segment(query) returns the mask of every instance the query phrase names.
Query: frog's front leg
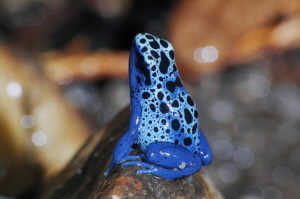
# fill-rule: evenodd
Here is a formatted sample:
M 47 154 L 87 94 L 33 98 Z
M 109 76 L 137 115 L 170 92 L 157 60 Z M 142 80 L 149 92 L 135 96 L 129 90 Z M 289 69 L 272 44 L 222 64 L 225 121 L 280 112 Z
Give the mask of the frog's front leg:
M 137 173 L 148 174 L 153 174 L 170 180 L 182 177 L 191 175 L 196 172 L 200 170 L 201 166 L 201 159 L 200 154 L 194 154 L 185 148 L 180 146 L 173 143 L 163 142 L 154 142 L 148 146 L 146 153 L 143 157 L 144 162 L 136 161 L 131 161 L 123 163 L 122 166 L 134 165 L 138 165 L 148 168 L 144 169 L 137 170 Z
M 200 128 L 199 130 L 200 135 L 201 151 L 201 157 L 202 163 L 203 165 L 207 165 L 211 163 L 212 161 L 212 153 L 209 146 L 208 142 L 204 134 Z
M 125 133 L 115 147 L 113 155 L 112 160 L 109 167 L 105 173 L 103 174 L 106 176 L 114 166 L 122 162 L 139 158 L 139 156 L 135 156 L 129 155 L 130 151 L 132 150 L 132 146 L 135 142 L 137 133 L 135 128 L 135 130 L 130 130 Z

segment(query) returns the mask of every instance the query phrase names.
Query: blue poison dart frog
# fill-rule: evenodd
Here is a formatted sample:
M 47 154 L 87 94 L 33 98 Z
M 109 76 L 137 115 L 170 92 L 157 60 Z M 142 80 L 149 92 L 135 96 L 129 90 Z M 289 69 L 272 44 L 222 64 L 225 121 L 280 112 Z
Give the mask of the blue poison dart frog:
M 117 144 L 115 148 L 112 160 L 108 169 L 105 173 L 106 176 L 115 165 L 121 163 L 121 166 L 139 165 L 146 168 L 135 171 L 140 174 L 153 174 L 169 180 L 191 175 L 200 170 L 202 165 L 210 164 L 212 160 L 211 150 L 203 133 L 198 127 L 198 111 L 194 102 L 182 83 L 174 59 L 174 51 L 172 45 L 165 40 L 157 38 L 149 34 L 138 34 L 134 40 L 130 54 L 129 67 L 129 75 L 131 102 L 131 114 L 129 130 L 123 136 Z M 141 153 L 138 155 L 129 155 L 133 144 L 138 144 Z

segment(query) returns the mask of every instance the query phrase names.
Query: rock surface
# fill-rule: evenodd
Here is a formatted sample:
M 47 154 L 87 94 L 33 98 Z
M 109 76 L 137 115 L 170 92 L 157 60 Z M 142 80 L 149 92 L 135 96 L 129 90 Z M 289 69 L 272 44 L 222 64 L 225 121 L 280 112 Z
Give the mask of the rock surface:
M 91 199 L 108 198 L 147 198 L 175 198 L 205 198 L 209 199 L 214 198 L 219 199 L 223 198 L 211 182 L 203 169 L 194 175 L 186 178 L 169 181 L 153 175 L 141 175 L 134 173 L 138 166 L 130 166 L 122 168 L 118 166 L 114 167 L 106 179 L 103 174 L 107 168 L 110 161 L 112 152 L 115 145 L 118 140 L 127 130 L 129 122 L 129 109 L 128 107 L 122 111 L 98 133 L 93 136 L 82 148 L 66 168 L 57 175 L 37 187 L 32 192 L 20 198 L 58 199 L 62 199 L 66 198 L 70 199 L 81 198 Z

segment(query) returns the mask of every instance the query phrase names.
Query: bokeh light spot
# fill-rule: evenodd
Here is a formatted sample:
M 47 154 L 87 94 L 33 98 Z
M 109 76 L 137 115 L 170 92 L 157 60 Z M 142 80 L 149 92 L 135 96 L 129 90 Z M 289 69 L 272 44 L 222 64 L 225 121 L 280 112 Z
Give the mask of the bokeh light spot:
M 233 106 L 229 102 L 221 100 L 217 100 L 211 105 L 210 112 L 212 118 L 216 121 L 222 123 L 227 123 L 231 121 L 232 121 L 233 117 Z
M 36 132 L 32 134 L 32 142 L 37 146 L 44 146 L 47 142 L 47 137 L 45 133 L 41 131 L 36 131 Z
M 248 168 L 253 165 L 254 161 L 254 156 L 252 152 L 250 150 L 241 148 L 234 152 L 233 159 L 234 163 L 240 168 Z
M 233 164 L 229 163 L 225 163 L 221 165 L 218 170 L 218 175 L 221 180 L 225 183 L 231 183 L 235 181 L 236 181 L 239 176 L 239 174 L 238 170 Z
M 277 166 L 273 171 L 273 179 L 275 183 L 282 186 L 286 186 L 293 182 L 293 172 L 290 168 L 283 166 Z
M 84 58 L 81 63 L 81 70 L 85 75 L 92 76 L 98 73 L 100 69 L 100 65 L 99 63 L 96 59 L 87 57 L 88 58 Z
M 35 123 L 35 122 L 34 118 L 30 115 L 24 115 L 21 119 L 21 124 L 23 128 L 29 129 L 33 127 Z
M 266 187 L 263 191 L 263 193 L 264 199 L 281 199 L 283 198 L 283 194 L 282 193 L 278 188 L 270 186 Z
M 213 46 L 207 46 L 203 48 L 197 48 L 194 52 L 194 58 L 197 63 L 206 63 L 215 62 L 218 58 L 218 50 Z
M 215 156 L 222 160 L 227 160 L 231 158 L 233 154 L 233 146 L 229 140 L 219 140 L 213 143 L 213 151 Z
M 20 84 L 16 82 L 12 82 L 8 84 L 6 88 L 7 92 L 8 95 L 13 98 L 18 98 L 22 96 L 22 88 Z

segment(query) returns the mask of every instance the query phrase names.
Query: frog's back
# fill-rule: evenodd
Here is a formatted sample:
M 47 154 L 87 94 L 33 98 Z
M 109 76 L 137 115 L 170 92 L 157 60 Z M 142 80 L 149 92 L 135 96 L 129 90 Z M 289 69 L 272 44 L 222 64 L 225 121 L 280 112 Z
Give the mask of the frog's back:
M 160 141 L 174 143 L 184 147 L 195 154 L 199 155 L 200 145 L 198 126 L 198 112 L 196 106 L 191 97 L 182 84 L 174 59 L 174 51 L 172 45 L 168 42 L 148 34 L 138 34 L 133 44 L 139 54 L 136 59 L 136 66 L 141 73 L 134 73 L 136 87 L 131 88 L 131 96 L 139 101 L 141 108 L 141 116 L 140 120 L 138 142 L 142 151 L 146 151 L 147 147 L 153 142 Z M 142 61 L 144 64 L 137 63 Z

